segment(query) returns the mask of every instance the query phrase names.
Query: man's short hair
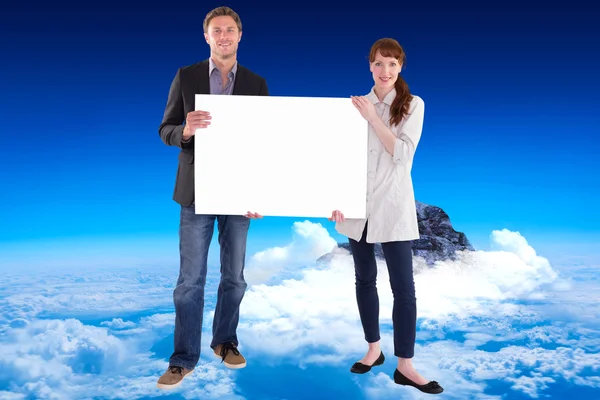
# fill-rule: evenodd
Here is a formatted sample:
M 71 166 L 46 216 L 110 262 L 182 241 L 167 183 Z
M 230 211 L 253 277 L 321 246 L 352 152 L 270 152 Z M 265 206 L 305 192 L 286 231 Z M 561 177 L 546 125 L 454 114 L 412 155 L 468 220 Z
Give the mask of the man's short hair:
M 226 6 L 222 6 L 214 9 L 208 12 L 204 20 L 203 25 L 204 33 L 207 33 L 209 24 L 212 19 L 216 17 L 224 16 L 228 16 L 232 17 L 236 24 L 239 31 L 242 32 L 242 25 L 241 20 L 238 14 L 232 9 Z

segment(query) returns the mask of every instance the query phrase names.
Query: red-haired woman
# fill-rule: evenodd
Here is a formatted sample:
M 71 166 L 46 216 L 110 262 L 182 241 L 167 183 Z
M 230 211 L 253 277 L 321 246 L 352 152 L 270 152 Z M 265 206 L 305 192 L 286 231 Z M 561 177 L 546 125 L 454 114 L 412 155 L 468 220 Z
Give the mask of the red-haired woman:
M 405 54 L 400 44 L 394 39 L 385 38 L 379 40 L 372 46 L 369 59 L 374 85 L 369 94 L 352 98 L 353 104 L 369 123 L 368 142 L 367 219 L 345 219 L 342 212 L 338 210 L 333 211 L 330 220 L 336 221 L 336 230 L 349 238 L 355 266 L 357 304 L 368 348 L 366 355 L 352 366 L 351 373 L 366 373 L 374 366 L 384 364 L 384 355 L 380 348 L 379 311 L 379 301 L 376 284 L 377 266 L 374 251 L 374 243 L 381 243 L 387 266 L 394 298 L 393 311 L 394 354 L 399 359 L 393 378 L 397 384 L 413 386 L 425 393 L 439 394 L 444 390 L 436 381 L 428 381 L 417 372 L 412 364 L 416 332 L 416 301 L 413 274 L 411 241 L 419 238 L 419 234 L 411 172 L 414 154 L 421 136 L 424 114 L 424 101 L 419 97 L 411 94 L 407 84 L 400 75 L 405 59 Z

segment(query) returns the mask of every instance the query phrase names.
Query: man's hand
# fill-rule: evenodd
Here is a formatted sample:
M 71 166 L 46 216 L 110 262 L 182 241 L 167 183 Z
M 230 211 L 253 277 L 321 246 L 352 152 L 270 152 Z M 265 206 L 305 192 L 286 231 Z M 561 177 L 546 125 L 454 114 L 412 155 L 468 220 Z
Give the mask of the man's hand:
M 210 125 L 210 121 L 211 117 L 209 111 L 203 111 L 199 110 L 197 111 L 193 111 L 187 114 L 186 123 L 183 132 L 183 139 L 187 140 L 193 136 L 198 128 L 205 128 Z
M 248 211 L 245 217 L 252 219 L 259 219 L 264 217 L 257 213 L 252 213 Z

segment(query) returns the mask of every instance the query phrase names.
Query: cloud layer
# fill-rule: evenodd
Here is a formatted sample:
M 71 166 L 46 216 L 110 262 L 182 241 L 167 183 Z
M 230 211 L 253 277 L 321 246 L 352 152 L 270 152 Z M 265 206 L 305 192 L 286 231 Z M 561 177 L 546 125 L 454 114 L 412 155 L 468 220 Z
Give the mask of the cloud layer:
M 419 329 L 415 363 L 432 379 L 444 380 L 451 386 L 471 389 L 453 395 L 456 399 L 469 392 L 477 398 L 485 398 L 486 381 L 500 379 L 515 390 L 532 397 L 559 378 L 579 385 L 598 386 L 597 378 L 578 376 L 581 371 L 597 371 L 598 356 L 590 352 L 591 348 L 573 348 L 580 342 L 595 348 L 594 330 L 579 340 L 568 339 L 577 329 L 575 324 L 562 329 L 546 320 L 539 302 L 563 295 L 573 286 L 561 277 L 545 258 L 538 255 L 519 232 L 499 230 L 491 233 L 492 251 L 463 252 L 455 261 L 438 262 L 433 268 L 427 267 L 423 259 L 415 258 L 415 279 L 418 307 Z M 337 251 L 326 269 L 313 266 L 302 269 L 298 278 L 284 280 L 276 285 L 256 284 L 250 288 L 242 306 L 243 321 L 241 327 L 245 345 L 270 355 L 287 358 L 291 354 L 302 367 L 325 362 L 345 368 L 363 355 L 366 348 L 356 306 L 352 257 L 345 251 Z M 378 289 L 380 300 L 380 322 L 384 331 L 382 342 L 388 354 L 392 354 L 391 320 L 393 300 L 385 262 L 378 264 Z M 385 392 L 392 397 L 398 395 L 398 389 L 388 375 L 375 375 L 363 393 L 378 398 Z M 496 346 L 500 351 L 482 351 L 484 345 Z M 446 336 L 458 333 L 462 341 L 450 340 Z M 450 389 L 446 394 L 452 397 L 454 392 Z
M 544 287 L 556 281 L 558 275 L 544 258 L 536 255 L 520 234 L 507 231 L 495 231 L 491 237 L 499 247 L 507 243 L 511 251 L 501 249 L 493 252 L 464 252 L 459 254 L 456 261 L 439 262 L 432 268 L 428 268 L 423 260 L 415 256 L 415 282 L 418 301 L 418 314 L 419 318 L 437 323 L 456 318 L 490 314 L 489 306 L 501 307 L 506 312 L 515 312 L 512 302 L 502 305 L 504 301 L 539 297 Z M 249 320 L 266 321 L 281 317 L 301 316 L 301 319 L 329 319 L 334 316 L 339 320 L 350 322 L 356 321 L 357 313 L 355 304 L 353 263 L 351 255 L 345 251 L 341 251 L 332 258 L 328 268 L 304 268 L 299 279 L 287 279 L 278 285 L 253 285 L 246 295 L 242 313 Z M 381 304 L 380 317 L 382 323 L 391 322 L 392 294 L 389 284 L 389 275 L 384 261 L 378 263 L 378 290 Z
M 133 398 L 162 396 L 164 392 L 156 389 L 156 380 L 167 368 L 167 361 L 154 359 L 147 349 L 159 336 L 172 329 L 172 315 L 155 315 L 141 320 L 135 331 L 118 338 L 105 328 L 86 325 L 75 319 L 59 320 L 35 320 L 23 328 L 12 330 L 0 345 L 0 382 L 9 382 L 6 389 L 16 397 L 19 393 L 36 398 L 66 399 L 87 398 L 93 392 L 95 398 Z M 182 395 L 187 398 L 198 398 L 219 399 L 223 397 L 243 399 L 235 393 L 235 385 L 228 371 L 214 363 L 203 362 L 186 381 L 188 388 Z
M 533 398 L 549 394 L 552 387 L 565 381 L 582 388 L 600 389 L 600 327 L 596 320 L 599 311 L 598 270 L 580 264 L 578 276 L 557 271 L 516 232 L 502 230 L 491 232 L 492 251 L 463 252 L 455 261 L 440 262 L 430 268 L 418 256 L 414 261 L 419 320 L 415 364 L 423 375 L 444 385 L 446 398 L 500 399 L 505 392 Z M 70 269 L 60 272 L 13 273 L 3 277 L 6 283 L 0 290 L 0 398 L 78 398 L 88 396 L 131 398 L 154 397 L 165 394 L 155 389 L 156 379 L 165 370 L 172 341 L 173 320 L 172 293 L 177 267 L 152 266 L 143 268 L 78 270 Z M 242 350 L 252 355 L 251 364 L 261 369 L 251 384 L 268 384 L 269 368 L 280 368 L 283 364 L 301 368 L 306 373 L 325 364 L 333 371 L 344 371 L 363 354 L 366 348 L 356 306 L 352 256 L 339 248 L 326 266 L 314 262 L 337 245 L 323 226 L 306 221 L 294 223 L 291 244 L 265 250 L 248 257 L 247 279 L 251 285 L 242 304 L 239 334 Z M 209 271 L 202 361 L 178 394 L 190 398 L 243 398 L 235 375 L 214 360 L 208 348 L 219 271 Z M 391 329 L 392 299 L 386 264 L 380 261 L 378 268 L 382 346 L 389 359 L 383 367 L 365 376 L 347 378 L 364 397 L 377 399 L 428 398 L 416 391 L 395 385 L 391 379 L 394 363 Z M 299 388 L 288 393 L 290 399 L 302 398 Z M 251 400 L 251 387 L 242 394 Z

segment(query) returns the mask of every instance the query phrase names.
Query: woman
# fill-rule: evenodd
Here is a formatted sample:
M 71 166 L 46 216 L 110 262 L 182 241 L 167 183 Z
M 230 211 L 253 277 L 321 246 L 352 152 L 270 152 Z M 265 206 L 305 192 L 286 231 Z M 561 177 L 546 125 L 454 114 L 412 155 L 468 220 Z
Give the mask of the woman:
M 394 372 L 394 380 L 397 384 L 414 386 L 425 393 L 439 394 L 444 390 L 437 382 L 425 380 L 412 365 L 416 332 L 416 301 L 413 274 L 411 241 L 419 238 L 419 234 L 411 172 L 414 154 L 421 135 L 424 115 L 424 103 L 422 99 L 410 94 L 408 86 L 399 74 L 405 59 L 405 52 L 395 39 L 384 38 L 375 42 L 371 49 L 369 59 L 374 82 L 374 86 L 368 96 L 352 97 L 353 104 L 369 123 L 368 143 L 367 219 L 345 219 L 342 212 L 338 210 L 333 211 L 330 220 L 336 221 L 336 230 L 349 238 L 355 266 L 357 303 L 366 341 L 369 347 L 366 355 L 352 366 L 351 372 L 360 374 L 368 372 L 374 366 L 383 364 L 384 356 L 380 348 L 379 313 L 379 300 L 376 286 L 377 266 L 374 251 L 374 243 L 381 243 L 389 273 L 391 286 L 394 297 L 393 311 L 394 353 L 398 358 L 397 368 Z

